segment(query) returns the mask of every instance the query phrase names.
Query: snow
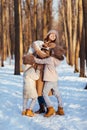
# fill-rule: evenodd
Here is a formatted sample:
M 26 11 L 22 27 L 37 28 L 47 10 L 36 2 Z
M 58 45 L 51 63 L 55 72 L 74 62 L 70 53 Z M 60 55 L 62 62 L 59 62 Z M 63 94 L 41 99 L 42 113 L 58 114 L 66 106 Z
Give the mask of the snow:
M 59 77 L 58 84 L 60 92 L 62 96 L 62 98 L 65 114 L 64 116 L 54 115 L 48 118 L 44 117 L 43 114 L 39 114 L 34 117 L 29 117 L 23 116 L 21 115 L 22 107 L 22 101 L 23 77 L 23 73 L 20 74 L 22 75 L 14 75 L 14 61 L 11 61 L 11 65 L 8 64 L 8 60 L 6 60 L 5 63 L 5 67 L 0 67 L 0 130 L 87 130 L 87 90 L 84 89 L 85 86 L 87 82 L 87 78 L 83 78 L 79 77 L 79 73 L 74 73 L 74 69 L 65 62 L 67 61 L 63 61 L 59 67 L 57 69 Z M 49 97 L 51 98 L 55 110 L 57 110 L 57 101 L 55 97 L 53 96 Z M 38 102 L 37 102 L 34 108 L 34 111 L 38 109 L 39 107 Z

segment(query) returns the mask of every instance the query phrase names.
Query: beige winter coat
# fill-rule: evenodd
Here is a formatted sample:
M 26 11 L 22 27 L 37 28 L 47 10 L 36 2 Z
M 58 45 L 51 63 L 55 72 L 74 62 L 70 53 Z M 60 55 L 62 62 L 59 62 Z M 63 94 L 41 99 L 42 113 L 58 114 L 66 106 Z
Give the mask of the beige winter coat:
M 61 61 L 55 58 L 50 56 L 50 57 L 43 59 L 35 58 L 37 57 L 34 58 L 36 63 L 41 64 L 45 64 L 44 69 L 43 81 L 53 81 L 54 82 L 58 80 L 58 75 L 56 69 L 57 65 L 58 67 L 59 65 L 61 62 Z
M 40 71 L 38 70 L 34 71 L 36 70 L 32 67 L 29 66 L 31 65 L 23 65 L 24 69 L 24 73 L 23 76 L 24 80 L 23 85 L 23 97 L 26 98 L 34 98 L 38 97 L 36 89 L 36 80 L 38 80 L 40 76 Z
M 34 42 L 33 43 L 29 49 L 28 51 L 28 55 L 30 52 L 32 54 L 36 52 L 36 53 L 38 56 L 43 58 L 46 57 L 46 56 L 42 50 L 41 52 L 42 45 L 43 47 L 44 42 L 40 40 L 38 40 Z M 43 73 L 44 65 L 41 65 L 42 69 L 40 71 L 40 76 L 38 80 L 36 82 L 36 87 L 38 95 L 38 96 L 42 96 L 42 93 L 44 85 L 43 79 L 42 76 L 43 78 Z M 50 92 L 49 95 L 52 95 L 52 92 Z

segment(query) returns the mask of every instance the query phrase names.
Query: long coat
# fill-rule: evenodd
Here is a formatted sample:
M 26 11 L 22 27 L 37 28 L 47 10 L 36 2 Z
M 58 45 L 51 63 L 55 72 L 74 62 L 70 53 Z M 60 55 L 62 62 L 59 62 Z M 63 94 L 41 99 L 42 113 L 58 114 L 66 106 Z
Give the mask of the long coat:
M 43 53 L 45 52 L 41 51 L 41 49 L 44 43 L 43 41 L 37 40 L 38 41 L 33 42 L 32 46 L 29 48 L 28 53 L 28 54 L 31 53 L 32 53 L 32 54 L 36 52 L 37 49 L 38 55 L 39 57 L 43 57 L 47 55 Z M 40 76 L 39 78 L 36 82 L 36 87 L 38 95 L 38 96 L 42 96 L 43 88 L 44 87 L 43 76 L 44 65 L 41 65 Z M 52 95 L 52 92 L 50 91 L 49 95 Z
M 43 77 L 43 81 L 50 81 L 54 82 L 58 80 L 58 74 L 56 70 L 56 66 L 57 67 L 60 65 L 61 61 L 54 57 L 50 56 L 50 57 L 43 59 L 41 59 L 34 57 L 36 63 L 40 64 L 44 64 L 44 72 L 42 73 L 44 73 Z
M 34 98 L 38 97 L 36 89 L 36 80 L 38 80 L 40 76 L 40 71 L 39 70 L 35 70 L 32 66 L 31 68 L 30 65 L 25 65 L 24 64 L 25 68 L 23 76 L 24 80 L 23 85 L 23 97 L 26 98 Z

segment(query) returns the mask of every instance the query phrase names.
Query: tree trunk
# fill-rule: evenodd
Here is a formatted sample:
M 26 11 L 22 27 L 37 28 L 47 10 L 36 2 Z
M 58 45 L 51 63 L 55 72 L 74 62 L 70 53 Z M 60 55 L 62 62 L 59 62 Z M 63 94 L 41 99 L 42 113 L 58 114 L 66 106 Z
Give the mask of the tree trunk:
M 2 32 L 1 27 L 1 0 L 0 1 L 0 67 L 1 65 L 1 30 Z
M 32 37 L 32 41 L 35 41 L 36 39 L 36 21 L 35 12 L 36 8 L 35 10 L 36 6 L 35 8 L 36 4 L 35 6 L 36 2 L 35 4 L 36 1 L 32 0 L 30 0 L 30 13 L 31 27 L 32 27 L 31 30 Z
M 87 89 L 87 83 L 85 87 L 84 89 Z
M 45 38 L 48 31 L 47 26 L 47 8 L 48 10 L 47 5 L 47 0 L 44 0 L 44 6 L 43 19 L 43 37 Z
M 6 22 L 7 20 L 6 27 L 6 34 L 7 48 L 7 55 L 9 58 L 9 64 L 11 64 L 11 44 L 10 37 L 10 33 L 9 26 L 10 28 L 9 23 L 10 23 L 9 14 L 9 2 L 7 0 L 6 6 L 7 4 L 6 11 Z
M 30 0 L 26 0 L 25 5 L 23 5 L 24 9 L 22 12 L 24 11 L 23 15 L 22 13 L 23 25 L 23 38 L 24 46 L 23 47 L 24 51 L 22 52 L 27 53 L 29 48 L 29 47 L 32 42 L 31 30 L 31 26 L 30 13 Z
M 21 68 L 22 66 L 22 55 L 23 51 L 21 50 L 23 50 L 22 45 L 22 32 L 21 17 L 21 0 L 16 0 L 14 1 L 14 5 L 15 19 L 15 74 L 19 75 L 21 73 L 19 72 L 23 70 Z
M 65 42 L 67 49 L 66 58 L 68 65 L 69 63 L 69 56 L 68 53 L 69 55 L 68 42 L 68 29 L 66 21 L 67 21 L 66 18 L 66 13 L 65 15 L 66 11 L 65 7 L 66 5 L 64 0 L 62 0 L 63 7 L 62 12 L 63 10 L 63 18 L 64 28 L 65 38 Z
M 36 29 L 37 33 L 36 36 L 37 34 L 37 39 L 42 40 L 43 38 L 43 13 L 42 15 L 43 7 L 42 9 L 43 5 L 42 7 L 42 1 L 40 0 L 38 0 L 37 7 L 37 21 L 36 19 L 37 23 L 37 26 L 36 24 L 37 31 Z
M 74 14 L 74 21 L 75 19 L 74 24 L 75 25 L 74 28 L 73 41 L 73 54 L 74 58 L 73 56 L 74 59 L 73 59 L 75 66 L 75 71 L 73 72 L 79 72 L 78 62 L 79 54 L 79 41 L 77 35 L 78 37 L 78 2 L 80 1 L 76 0 L 75 3 L 74 7 L 75 5 L 74 12 L 75 16 Z
M 85 54 L 86 64 L 86 68 L 87 66 L 87 0 L 83 0 L 83 8 L 84 16 L 84 20 L 85 32 Z
M 72 65 L 73 65 L 73 51 L 72 38 L 72 5 L 71 0 L 67 0 L 67 23 L 68 27 L 67 25 L 68 29 L 68 42 L 69 56 L 69 64 Z
M 11 49 L 11 57 L 13 60 L 14 52 L 14 48 L 15 44 L 14 46 L 15 42 L 15 35 L 14 22 L 14 1 L 12 0 L 8 0 L 10 1 L 9 6 L 9 29 L 10 35 Z
M 48 2 L 47 0 L 47 19 L 48 31 L 51 29 L 52 29 L 52 19 L 53 21 L 52 12 L 52 8 L 53 0 L 49 0 Z
M 85 42 L 84 35 L 85 37 L 85 32 L 83 24 L 83 9 L 82 0 L 79 0 L 79 33 L 80 47 L 80 77 L 84 77 L 85 75 L 85 52 L 84 54 L 85 50 Z
M 2 7 L 1 12 L 2 10 L 1 15 L 1 21 L 2 29 L 2 33 L 1 40 L 2 38 L 1 43 L 1 66 L 4 66 L 3 62 L 6 58 L 6 46 L 7 48 L 6 43 L 6 25 L 5 27 L 6 23 L 6 18 L 5 20 L 6 16 L 6 5 L 5 0 L 2 0 L 1 3 L 1 9 Z

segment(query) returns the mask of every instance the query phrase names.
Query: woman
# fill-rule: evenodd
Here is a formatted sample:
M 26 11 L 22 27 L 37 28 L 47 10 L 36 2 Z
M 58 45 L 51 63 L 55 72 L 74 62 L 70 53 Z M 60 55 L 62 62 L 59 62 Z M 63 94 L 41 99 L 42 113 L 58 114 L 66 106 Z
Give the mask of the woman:
M 28 53 L 34 54 L 35 56 L 42 59 L 48 57 L 48 52 L 46 51 L 47 52 L 42 51 L 43 49 L 44 48 L 51 49 L 51 50 L 55 48 L 56 46 L 57 41 L 58 37 L 58 34 L 56 30 L 50 30 L 47 34 L 44 40 L 45 41 L 36 40 L 38 41 L 33 42 L 30 48 L 29 49 Z M 37 91 L 38 95 L 38 101 L 40 108 L 37 112 L 36 110 L 36 113 L 42 113 L 46 112 L 45 107 L 46 109 L 46 104 L 42 95 L 43 88 L 44 84 L 43 79 L 42 81 L 43 73 L 44 65 L 41 65 L 41 69 L 42 68 L 40 72 L 40 77 L 36 82 Z M 49 94 L 50 96 L 51 91 Z

